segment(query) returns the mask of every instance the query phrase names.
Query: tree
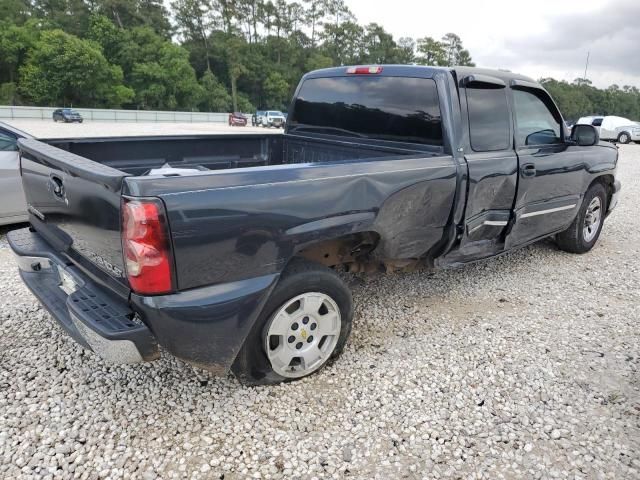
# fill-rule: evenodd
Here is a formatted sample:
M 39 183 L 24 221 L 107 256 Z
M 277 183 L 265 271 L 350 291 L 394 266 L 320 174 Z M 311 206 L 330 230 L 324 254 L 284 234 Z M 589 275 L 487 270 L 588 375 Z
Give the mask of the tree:
M 267 105 L 271 108 L 282 108 L 289 97 L 289 85 L 280 73 L 276 72 L 271 72 L 264 81 L 264 89 Z
M 398 63 L 399 49 L 391 34 L 385 31 L 383 27 L 376 23 L 372 23 L 366 26 L 362 40 L 362 63 Z
M 432 37 L 425 37 L 417 40 L 417 49 L 418 55 L 416 59 L 418 62 L 426 65 L 437 66 L 443 66 L 447 64 L 446 52 L 443 44 Z
M 326 14 L 327 0 L 304 0 L 304 2 L 307 6 L 305 18 L 307 25 L 309 25 L 311 29 L 311 46 L 315 48 L 318 31 Z
M 26 60 L 28 51 L 35 45 L 39 35 L 39 31 L 33 20 L 21 26 L 13 24 L 0 25 L 0 83 L 4 82 L 13 83 L 17 80 L 18 74 L 18 69 Z
M 32 11 L 34 16 L 44 19 L 49 28 L 58 28 L 68 33 L 80 36 L 86 34 L 89 24 L 90 13 L 89 3 L 82 0 L 30 0 Z
M 448 33 L 442 38 L 441 42 L 445 55 L 445 65 L 450 66 L 460 65 L 463 66 L 475 66 L 471 60 L 471 57 L 469 52 L 463 48 L 461 37 L 453 33 Z
M 173 29 L 169 20 L 169 16 L 162 0 L 99 0 L 94 4 L 93 13 L 103 15 L 110 19 L 114 24 L 122 29 L 127 29 L 142 26 L 147 26 L 164 38 L 170 38 Z
M 31 51 L 27 62 L 20 70 L 20 92 L 24 97 L 39 105 L 68 105 L 97 107 L 118 107 L 132 99 L 134 92 L 122 84 L 123 75 L 120 67 L 109 64 L 103 55 L 99 45 L 91 41 L 83 40 L 59 30 L 44 31 Z
M 340 24 L 326 24 L 322 35 L 323 41 L 323 46 L 322 50 L 333 60 L 335 65 L 342 65 L 359 63 L 362 56 L 362 45 L 364 30 L 362 27 L 355 23 L 348 21 Z
M 189 62 L 189 53 L 181 47 L 161 37 L 148 27 L 137 27 L 130 30 L 130 37 L 122 52 L 122 65 L 125 72 L 125 77 L 136 92 L 135 102 L 140 108 L 168 110 L 181 109 L 191 110 L 196 108 L 202 97 L 203 91 L 197 80 L 194 69 Z
M 412 38 L 408 37 L 401 37 L 398 41 L 398 63 L 405 64 L 410 64 L 416 61 L 415 51 L 416 47 L 416 42 Z
M 30 2 L 26 0 L 0 0 L 0 27 L 3 27 L 2 23 L 4 22 L 8 25 L 14 25 L 19 26 L 25 23 L 32 16 L 32 8 Z
M 213 112 L 228 112 L 231 106 L 231 97 L 224 86 L 215 76 L 210 70 L 207 70 L 199 81 L 203 91 L 202 98 L 198 108 L 202 111 Z
M 186 39 L 202 42 L 206 62 L 207 70 L 211 71 L 209 41 L 208 39 L 216 22 L 212 11 L 210 2 L 206 0 L 176 0 L 171 4 L 174 13 L 174 17 L 181 35 Z

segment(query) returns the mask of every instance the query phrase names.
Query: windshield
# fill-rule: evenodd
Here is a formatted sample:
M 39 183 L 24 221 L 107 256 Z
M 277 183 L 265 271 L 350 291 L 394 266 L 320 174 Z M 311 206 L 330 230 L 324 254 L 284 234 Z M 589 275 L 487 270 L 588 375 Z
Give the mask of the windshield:
M 315 78 L 306 80 L 301 87 L 290 119 L 291 131 L 299 130 L 312 130 L 329 134 L 358 136 L 367 138 L 436 145 L 442 145 L 442 133 L 440 111 L 436 86 L 432 79 L 404 77 L 362 76 Z
M 268 116 L 283 116 L 282 112 L 276 111 L 269 111 L 268 114 Z
M 78 113 L 77 111 L 70 109 L 63 109 L 63 111 L 64 113 L 77 115 Z

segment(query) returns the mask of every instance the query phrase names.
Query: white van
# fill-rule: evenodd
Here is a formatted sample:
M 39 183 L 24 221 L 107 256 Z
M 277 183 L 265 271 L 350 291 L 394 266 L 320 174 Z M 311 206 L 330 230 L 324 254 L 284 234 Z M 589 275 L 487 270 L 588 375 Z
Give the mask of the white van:
M 640 142 L 640 123 L 632 121 L 623 117 L 613 116 L 587 116 L 579 119 L 575 124 L 587 124 L 592 125 L 599 130 L 600 138 L 603 140 L 615 141 L 621 143 Z

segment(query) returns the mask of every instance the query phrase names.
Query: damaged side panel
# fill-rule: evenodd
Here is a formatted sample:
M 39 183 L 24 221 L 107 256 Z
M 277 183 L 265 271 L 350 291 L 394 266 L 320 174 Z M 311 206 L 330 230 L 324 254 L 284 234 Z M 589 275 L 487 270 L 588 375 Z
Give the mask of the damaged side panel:
M 440 242 L 450 214 L 456 189 L 456 164 L 450 155 L 422 155 L 391 159 L 311 165 L 291 165 L 277 169 L 277 179 L 270 178 L 265 170 L 255 169 L 255 179 L 248 185 L 227 185 L 218 188 L 179 192 L 181 178 L 171 178 L 176 191 L 162 196 L 167 207 L 173 240 L 179 288 L 184 289 L 278 273 L 282 271 L 290 259 L 299 252 L 317 243 L 360 232 L 374 232 L 381 241 L 374 254 L 382 260 L 414 258 L 422 256 Z

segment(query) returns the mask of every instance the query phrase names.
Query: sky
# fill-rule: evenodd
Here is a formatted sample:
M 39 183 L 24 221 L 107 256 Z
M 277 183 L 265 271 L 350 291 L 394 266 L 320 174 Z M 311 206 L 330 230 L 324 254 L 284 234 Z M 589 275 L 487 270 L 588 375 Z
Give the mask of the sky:
M 361 24 L 379 23 L 396 38 L 406 36 L 417 38 L 428 36 L 439 38 L 449 31 L 458 34 L 477 65 L 489 68 L 503 68 L 538 79 L 547 76 L 569 81 L 583 76 L 588 51 L 589 61 L 587 76 L 597 87 L 606 87 L 612 84 L 640 86 L 640 0 L 538 0 L 534 2 L 513 0 L 345 0 Z

